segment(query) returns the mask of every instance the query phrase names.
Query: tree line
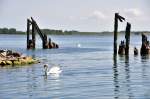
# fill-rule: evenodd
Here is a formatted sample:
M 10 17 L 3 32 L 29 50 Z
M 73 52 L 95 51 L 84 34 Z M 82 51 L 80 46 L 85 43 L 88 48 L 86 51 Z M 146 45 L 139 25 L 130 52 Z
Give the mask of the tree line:
M 0 28 L 0 34 L 24 34 L 26 33 L 22 31 L 18 31 L 14 28 Z
M 69 31 L 65 30 L 67 31 L 60 30 L 48 29 L 41 29 L 42 33 L 56 35 L 70 35 L 78 33 L 77 34 L 80 32 L 73 30 Z M 26 34 L 26 32 L 20 31 L 18 31 L 14 28 L 0 28 L 0 34 Z M 31 31 L 31 30 L 30 29 L 30 31 Z
M 53 35 L 111 35 L 114 33 L 112 32 L 107 31 L 99 32 L 81 32 L 74 30 L 70 30 L 72 31 L 64 30 L 66 31 L 61 30 L 47 29 L 41 29 L 42 33 Z M 18 31 L 14 28 L 0 28 L 0 34 L 26 34 L 26 32 L 22 31 Z M 148 31 L 133 31 L 130 33 L 138 35 L 142 33 L 148 33 L 149 35 L 150 32 Z M 125 33 L 125 31 L 121 31 L 118 33 L 123 34 Z

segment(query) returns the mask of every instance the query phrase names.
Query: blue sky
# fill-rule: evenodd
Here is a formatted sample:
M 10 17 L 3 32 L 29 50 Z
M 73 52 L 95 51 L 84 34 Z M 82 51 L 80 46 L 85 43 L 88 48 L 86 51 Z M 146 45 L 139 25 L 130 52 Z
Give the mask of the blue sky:
M 36 20 L 40 27 L 41 28 L 42 28 L 69 30 L 90 31 L 113 31 L 114 13 L 118 12 L 127 19 L 125 20 L 129 22 L 132 24 L 132 30 L 136 31 L 149 30 L 150 32 L 150 8 L 148 4 L 150 4 L 150 0 L 0 0 L 0 27 L 10 27 L 8 28 L 14 27 L 18 29 L 18 30 L 22 30 L 25 31 L 26 29 L 26 19 L 32 16 Z M 119 23 L 119 30 L 125 30 L 126 22 L 122 23 Z

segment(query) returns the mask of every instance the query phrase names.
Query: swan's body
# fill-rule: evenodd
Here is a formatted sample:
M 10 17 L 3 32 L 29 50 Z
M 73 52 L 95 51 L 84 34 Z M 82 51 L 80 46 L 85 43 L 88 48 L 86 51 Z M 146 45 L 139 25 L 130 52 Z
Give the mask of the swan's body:
M 49 73 L 53 74 L 57 74 L 61 73 L 61 71 L 59 67 L 55 66 L 51 68 L 50 67 Z
M 56 74 L 58 75 L 63 71 L 59 68 L 61 67 L 55 66 L 54 66 L 49 69 L 48 70 L 48 66 L 46 65 L 44 65 L 45 71 L 45 75 Z

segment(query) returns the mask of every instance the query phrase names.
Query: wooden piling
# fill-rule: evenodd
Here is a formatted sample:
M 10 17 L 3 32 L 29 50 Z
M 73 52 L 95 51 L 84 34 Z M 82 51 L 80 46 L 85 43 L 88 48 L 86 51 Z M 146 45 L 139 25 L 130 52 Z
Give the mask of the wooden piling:
M 35 20 L 31 17 L 31 21 L 30 19 L 27 19 L 27 49 L 35 49 L 35 43 L 36 37 L 35 39 L 36 34 L 35 36 L 36 32 L 37 32 L 42 40 L 43 49 L 52 48 L 50 47 L 48 46 L 51 45 L 51 41 L 50 39 L 48 43 L 47 36 L 47 35 L 43 33 L 42 32 L 38 26 Z M 30 33 L 29 35 L 30 31 L 30 25 L 32 25 L 32 39 L 30 39 Z M 55 43 L 56 47 L 55 48 L 58 48 L 58 45 L 56 44 Z M 53 48 L 55 47 L 51 47 Z
M 50 50 L 52 47 L 52 45 L 51 38 L 49 38 L 48 47 Z
M 30 40 L 30 33 L 29 35 L 30 29 L 30 21 L 31 20 L 27 19 L 27 49 L 30 49 L 29 38 Z
M 115 13 L 114 26 L 114 55 L 118 54 L 117 53 L 117 38 L 118 32 L 117 34 L 118 28 L 118 18 L 117 20 L 118 13 Z
M 130 36 L 131 24 L 127 22 L 126 30 L 125 34 L 126 32 L 125 37 L 126 41 L 125 54 L 126 55 L 130 54 L 129 53 L 129 48 L 130 40 Z
M 47 35 L 45 34 L 44 34 L 43 47 L 43 49 L 47 49 L 48 47 Z
M 126 19 L 118 14 L 120 13 L 115 13 L 114 26 L 114 55 L 117 55 L 117 42 L 118 28 L 118 19 L 120 22 L 124 22 L 122 21 Z
M 33 21 L 32 23 L 32 37 L 33 49 L 35 49 L 35 25 Z

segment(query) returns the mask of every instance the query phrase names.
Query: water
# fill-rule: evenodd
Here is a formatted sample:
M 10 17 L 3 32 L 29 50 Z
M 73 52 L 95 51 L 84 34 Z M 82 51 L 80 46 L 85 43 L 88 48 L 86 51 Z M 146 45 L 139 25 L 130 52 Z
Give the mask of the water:
M 19 67 L 0 67 L 0 95 L 1 99 L 150 99 L 150 65 L 150 61 L 149 56 L 141 57 L 140 55 L 136 56 L 133 55 L 133 47 L 136 46 L 139 50 L 141 43 L 141 39 L 140 35 L 132 35 L 131 38 L 130 54 L 129 57 L 121 56 L 114 58 L 113 55 L 113 37 L 111 36 L 58 36 L 51 36 L 54 41 L 60 45 L 60 49 L 49 49 L 45 50 L 41 49 L 41 41 L 39 37 L 37 37 L 37 49 L 32 51 L 33 50 L 26 50 L 26 36 L 22 35 L 0 35 L 0 47 L 4 49 L 10 49 L 21 52 L 39 59 L 42 63 L 32 65 L 28 65 Z M 44 72 L 43 65 L 45 64 L 52 64 L 59 65 L 63 71 L 59 77 L 48 76 L 48 77 L 43 76 Z M 124 38 L 122 35 L 119 40 Z

